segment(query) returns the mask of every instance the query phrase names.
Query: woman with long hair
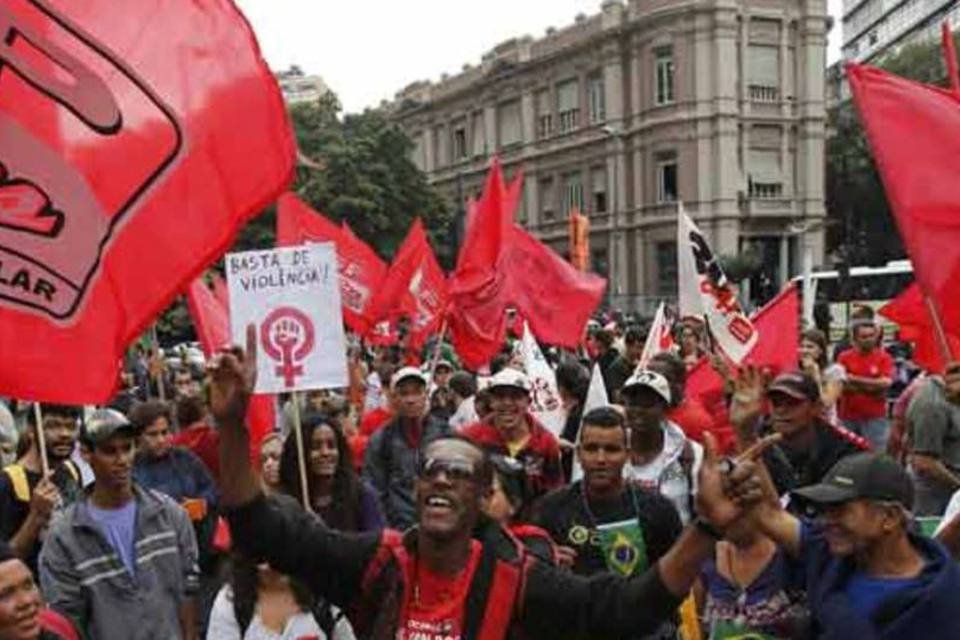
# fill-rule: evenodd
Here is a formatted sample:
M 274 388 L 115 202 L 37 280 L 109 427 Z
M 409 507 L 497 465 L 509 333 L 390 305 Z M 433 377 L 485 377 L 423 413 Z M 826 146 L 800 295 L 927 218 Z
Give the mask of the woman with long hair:
M 358 478 L 351 459 L 351 450 L 343 433 L 326 414 L 308 414 L 303 419 L 302 428 L 310 502 L 313 511 L 322 517 L 327 525 L 338 530 L 359 532 L 383 529 L 385 525 L 377 494 L 371 487 Z M 295 437 L 291 436 L 285 440 L 280 463 L 280 485 L 284 492 L 303 503 Z
M 260 446 L 260 469 L 261 485 L 265 494 L 274 494 L 281 491 L 280 480 L 280 463 L 284 440 L 280 433 L 274 432 L 264 437 Z
M 818 329 L 810 329 L 802 332 L 799 352 L 800 368 L 817 382 L 821 390 L 821 398 L 825 411 L 827 419 L 833 422 L 837 422 L 837 403 L 843 391 L 843 385 L 846 378 L 846 372 L 842 364 L 829 364 L 828 343 L 826 335 Z

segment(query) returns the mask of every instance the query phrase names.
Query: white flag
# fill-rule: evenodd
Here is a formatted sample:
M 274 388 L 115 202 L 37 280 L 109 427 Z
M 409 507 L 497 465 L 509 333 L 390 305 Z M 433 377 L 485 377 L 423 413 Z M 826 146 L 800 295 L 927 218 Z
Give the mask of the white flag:
M 592 410 L 600 407 L 609 406 L 609 402 L 606 389 L 599 364 L 595 363 L 593 369 L 589 386 L 583 409 L 584 416 Z M 572 481 L 582 480 L 583 472 L 575 453 L 571 476 Z M 579 445 L 581 431 L 583 424 L 581 419 L 581 423 L 578 433 L 576 445 Z
M 706 320 L 709 330 L 719 346 L 728 357 L 739 365 L 756 344 L 758 337 L 757 331 L 742 309 L 731 284 L 723 272 L 718 261 L 698 228 L 686 214 L 681 203 L 678 207 L 678 250 L 679 304 L 681 317 L 693 316 Z
M 546 360 L 536 340 L 533 336 L 526 322 L 524 322 L 524 331 L 520 349 L 524 368 L 532 386 L 530 411 L 539 420 L 541 424 L 558 437 L 563 429 L 566 417 L 558 391 L 555 373 Z
M 645 368 L 648 362 L 656 355 L 660 353 L 671 351 L 675 348 L 675 344 L 672 333 L 673 327 L 673 318 L 668 316 L 665 303 L 661 303 L 658 308 L 652 325 L 649 331 L 638 365 L 638 369 Z

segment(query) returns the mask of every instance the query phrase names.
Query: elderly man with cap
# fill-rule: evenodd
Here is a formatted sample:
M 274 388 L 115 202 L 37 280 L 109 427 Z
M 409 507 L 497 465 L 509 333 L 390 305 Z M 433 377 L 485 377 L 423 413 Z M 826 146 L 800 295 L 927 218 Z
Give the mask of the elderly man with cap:
M 187 511 L 163 493 L 139 487 L 132 478 L 137 430 L 121 413 L 108 409 L 96 410 L 82 426 L 80 444 L 96 478 L 93 485 L 53 522 L 39 558 L 41 586 L 50 606 L 70 618 L 87 636 L 101 640 L 143 640 L 159 638 L 196 639 L 193 599 L 198 583 L 197 544 Z
M 649 370 L 639 370 L 627 379 L 620 391 L 620 400 L 625 410 L 626 424 L 630 434 L 630 455 L 624 473 L 627 478 L 650 490 L 658 492 L 671 501 L 685 524 L 694 517 L 694 501 L 697 490 L 697 475 L 703 456 L 703 447 L 686 436 L 680 427 L 666 418 L 672 397 L 669 382 L 662 374 Z
M 563 485 L 564 481 L 560 460 L 559 441 L 529 412 L 531 384 L 527 375 L 517 369 L 505 368 L 491 378 L 488 387 L 491 399 L 492 414 L 488 421 L 476 423 L 463 430 L 463 434 L 489 452 L 513 458 L 522 463 L 526 471 L 532 498 L 537 498 Z
M 787 372 L 776 377 L 766 388 L 763 376 L 755 367 L 745 367 L 737 380 L 731 410 L 731 418 L 736 428 L 739 447 L 745 448 L 754 443 L 759 437 L 773 433 L 781 434 L 780 442 L 765 452 L 764 460 L 773 478 L 776 487 L 781 494 L 791 489 L 819 482 L 833 465 L 846 456 L 868 450 L 870 446 L 864 438 L 826 419 L 819 384 L 808 374 L 801 371 Z M 769 415 L 764 415 L 766 407 L 770 408 Z
M 833 466 L 821 482 L 793 492 L 794 499 L 805 503 L 818 514 L 812 524 L 799 519 L 782 508 L 769 482 L 747 481 L 729 489 L 740 496 L 741 504 L 753 504 L 755 521 L 766 534 L 800 561 L 816 637 L 898 640 L 923 637 L 960 638 L 960 618 L 956 612 L 956 595 L 960 590 L 960 570 L 940 544 L 912 532 L 913 485 L 907 472 L 893 459 L 884 455 L 860 453 L 845 457 Z
M 364 453 L 363 478 L 372 485 L 378 494 L 389 525 L 397 529 L 406 529 L 414 523 L 416 510 L 414 487 L 420 450 L 427 442 L 450 433 L 446 422 L 433 419 L 428 415 L 427 392 L 428 381 L 426 375 L 417 367 L 403 367 L 393 375 L 390 385 L 390 399 L 393 410 L 393 417 L 385 426 L 373 435 Z

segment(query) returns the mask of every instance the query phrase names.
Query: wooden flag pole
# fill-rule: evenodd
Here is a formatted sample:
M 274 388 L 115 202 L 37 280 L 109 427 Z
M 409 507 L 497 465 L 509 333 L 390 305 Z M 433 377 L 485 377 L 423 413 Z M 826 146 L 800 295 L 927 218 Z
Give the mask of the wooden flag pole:
M 441 326 L 430 364 L 428 378 L 431 385 L 434 378 L 435 370 L 439 361 L 441 349 L 448 325 L 446 315 L 445 313 Z
M 151 328 L 151 340 L 154 357 L 159 358 L 159 367 L 157 373 L 157 380 L 158 396 L 160 401 L 163 402 L 167 399 L 165 397 L 164 370 L 164 363 L 161 355 L 156 323 L 154 323 Z
M 47 454 L 42 412 L 39 402 L 34 402 L 33 406 L 36 428 L 37 444 L 40 456 L 42 476 L 45 478 L 49 475 L 50 468 Z
M 293 392 L 291 396 L 291 400 L 293 408 L 294 429 L 298 458 L 298 465 L 301 488 L 303 507 L 309 513 L 313 512 L 309 495 L 309 486 L 306 465 L 305 447 L 303 439 L 301 414 L 299 402 L 300 402 L 299 392 Z
M 960 71 L 958 71 L 958 63 L 952 34 L 950 30 L 949 23 L 945 20 L 942 24 L 942 42 L 943 50 L 949 82 L 952 92 L 956 95 L 960 96 Z
M 929 314 L 932 320 L 938 345 L 941 351 L 945 364 L 948 364 L 955 359 L 949 344 L 944 326 L 938 310 L 934 301 L 930 296 L 925 293 L 923 295 Z

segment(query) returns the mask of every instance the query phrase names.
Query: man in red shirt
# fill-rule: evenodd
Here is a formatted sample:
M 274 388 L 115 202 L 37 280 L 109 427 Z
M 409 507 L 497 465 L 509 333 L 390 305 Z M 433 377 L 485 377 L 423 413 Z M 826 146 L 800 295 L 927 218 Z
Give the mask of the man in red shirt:
M 880 331 L 872 318 L 855 320 L 851 327 L 852 347 L 842 352 L 836 361 L 845 368 L 847 375 L 839 406 L 839 416 L 849 429 L 866 438 L 874 451 L 885 451 L 889 432 L 887 413 L 886 393 L 892 383 L 894 364 L 892 357 L 880 347 Z
M 493 412 L 489 421 L 476 423 L 465 428 L 462 434 L 490 452 L 513 458 L 522 463 L 525 468 L 533 500 L 561 486 L 564 482 L 560 460 L 559 442 L 555 436 L 539 423 L 529 410 L 531 383 L 523 372 L 507 367 L 492 377 L 488 386 Z

